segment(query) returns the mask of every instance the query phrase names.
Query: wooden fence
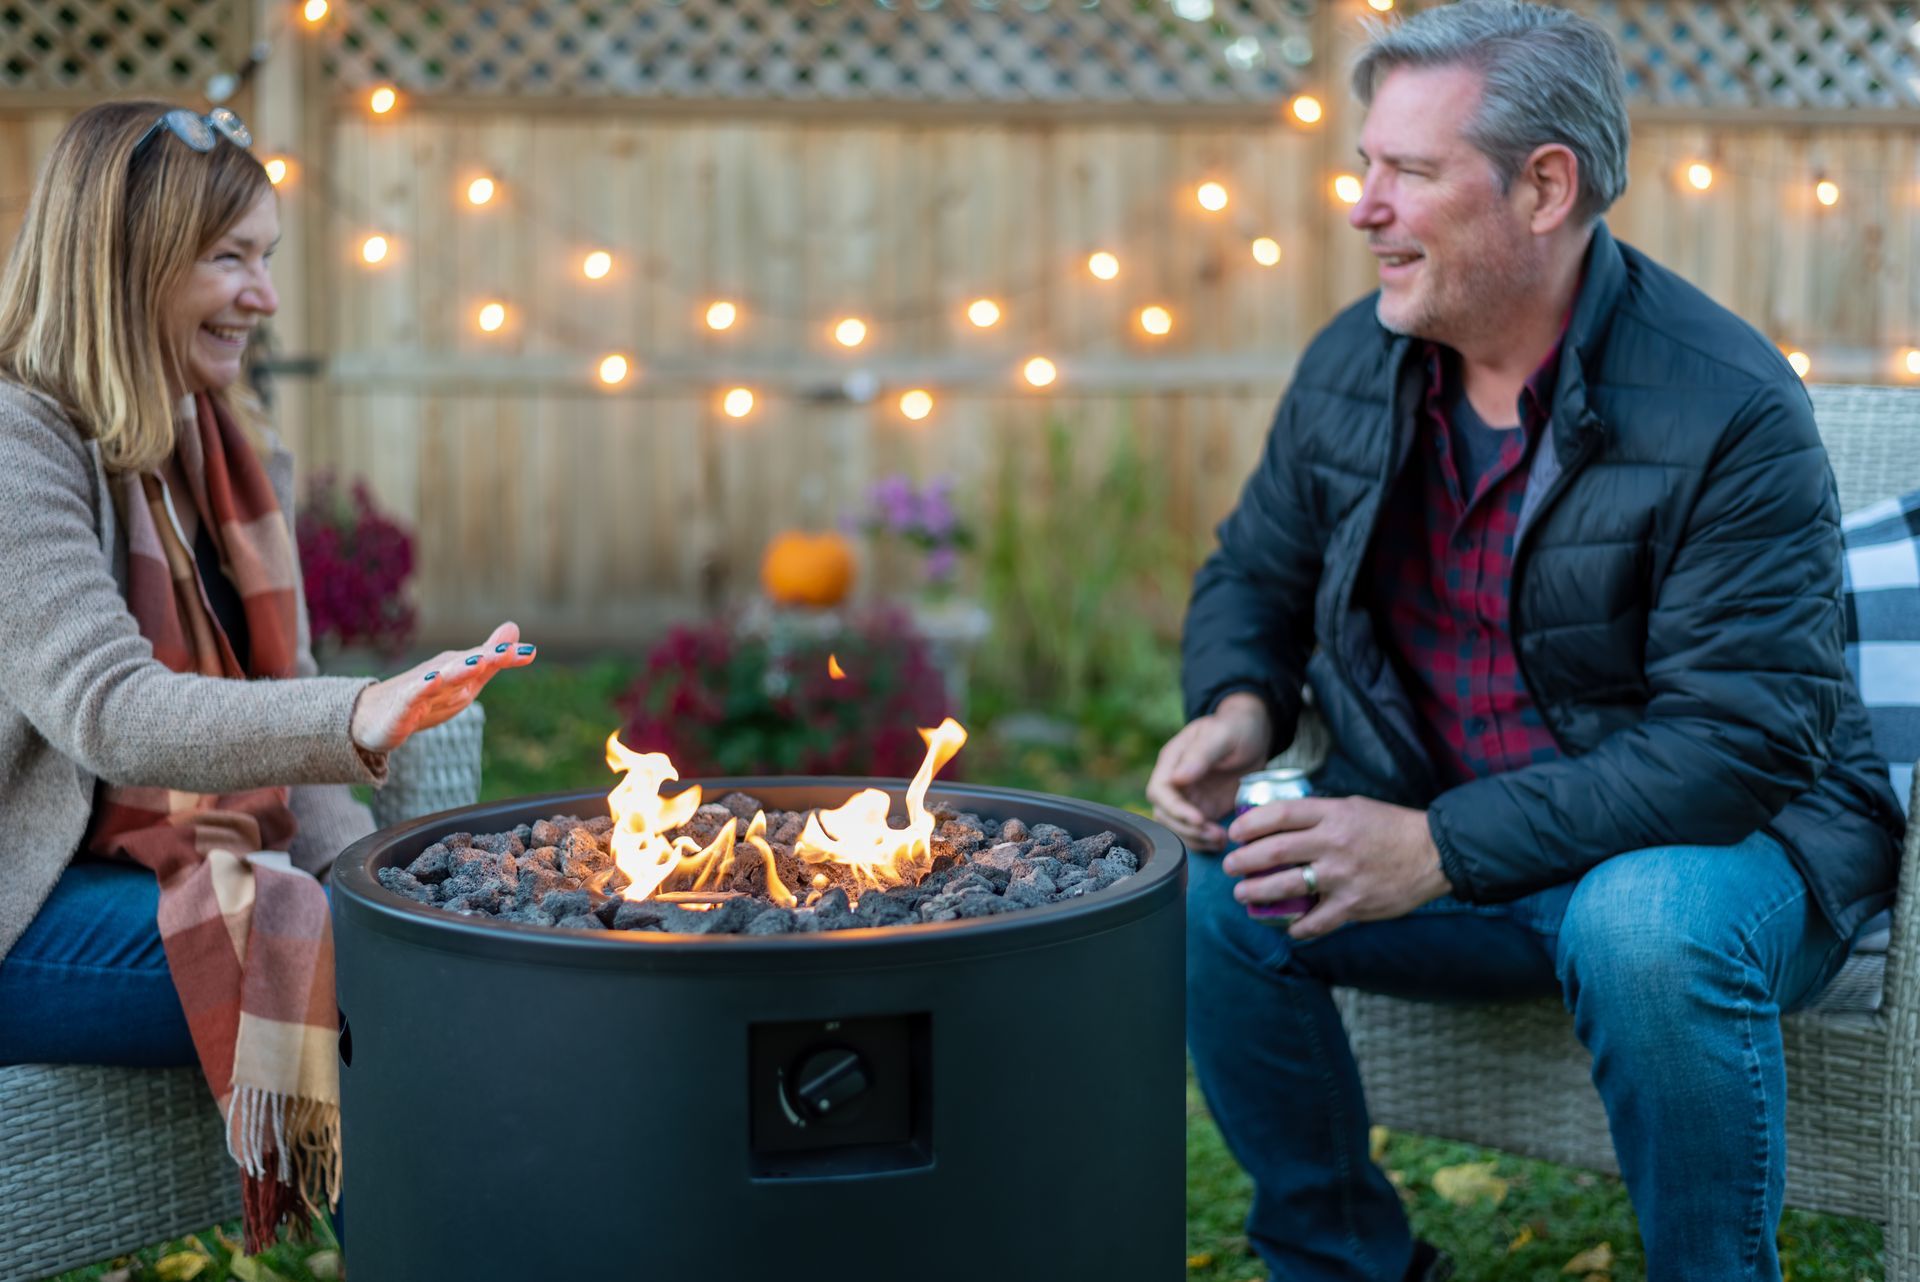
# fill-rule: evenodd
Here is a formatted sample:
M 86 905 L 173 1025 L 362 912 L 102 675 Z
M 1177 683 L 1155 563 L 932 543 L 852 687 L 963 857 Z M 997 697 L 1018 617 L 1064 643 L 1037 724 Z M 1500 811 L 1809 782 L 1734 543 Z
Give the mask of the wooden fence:
M 306 466 L 363 476 L 420 534 L 422 619 L 430 636 L 458 636 L 508 614 L 544 637 L 613 643 L 750 590 L 764 538 L 785 525 L 832 525 L 885 473 L 954 473 L 976 514 L 998 501 L 1072 502 L 1072 487 L 1027 468 L 1007 493 L 1004 461 L 1034 458 L 1049 420 L 1070 424 L 1089 470 L 1124 436 L 1157 463 L 1171 527 L 1201 539 L 1235 496 L 1298 351 L 1336 309 L 1371 288 L 1372 266 L 1330 185 L 1351 163 L 1357 118 L 1338 80 L 1369 8 L 1357 0 L 1177 0 L 1176 4 L 875 6 L 868 0 L 689 0 L 681 6 L 616 6 L 429 3 L 366 8 L 346 1 L 313 30 L 276 2 L 247 19 L 275 48 L 240 94 L 264 149 L 288 156 L 276 399 Z M 1781 343 L 1809 353 L 1815 378 L 1895 381 L 1920 324 L 1920 5 L 1589 4 L 1621 36 L 1636 94 L 1632 184 L 1610 220 L 1617 234 L 1676 268 Z M 9 236 L 36 161 L 75 102 L 149 86 L 186 98 L 209 70 L 235 66 L 231 43 L 198 41 L 190 72 L 105 83 L 1 81 L 0 230 Z M 1035 391 L 1018 374 L 1034 354 L 1057 362 L 1057 383 Z M 909 387 L 933 393 L 931 415 L 911 422 L 897 404 Z M 607 354 L 624 354 L 635 372 L 614 388 L 595 377 Z M 1287 106 L 1301 92 L 1325 103 L 1325 120 L 1302 126 Z M 399 87 L 399 107 L 375 118 L 364 98 L 380 82 Z M 754 411 L 736 420 L 719 409 L 728 388 L 752 388 Z M 854 315 L 869 327 L 857 349 L 833 341 L 834 322 Z M 1148 336 L 1137 313 L 1151 303 L 1169 309 L 1171 332 Z M 703 321 L 713 300 L 736 302 L 740 318 L 723 332 Z M 1119 277 L 1102 282 L 1085 265 L 1096 249 L 1118 256 Z M 965 313 L 977 298 L 996 300 L 1002 319 L 982 330 Z M 580 264 L 596 248 L 613 256 L 609 274 L 589 281 Z M 1199 183 L 1221 183 L 1227 206 L 1211 213 L 1195 197 Z M 501 328 L 484 333 L 475 319 L 489 301 L 505 306 Z M 1279 264 L 1263 267 L 1250 248 L 1263 235 L 1279 244 Z M 389 246 L 377 268 L 358 256 L 375 233 Z M 466 199 L 476 177 L 496 182 L 488 205 Z M 1714 169 L 1706 192 L 1685 181 L 1694 163 Z M 1832 207 L 1815 198 L 1819 179 L 1839 186 Z

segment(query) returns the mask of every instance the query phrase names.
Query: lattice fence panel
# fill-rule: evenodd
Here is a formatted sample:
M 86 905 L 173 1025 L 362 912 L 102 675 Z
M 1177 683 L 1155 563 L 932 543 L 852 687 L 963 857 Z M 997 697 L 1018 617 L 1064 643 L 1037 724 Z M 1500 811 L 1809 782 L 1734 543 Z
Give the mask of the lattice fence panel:
M 247 0 L 55 0 L 0 0 L 0 93 L 75 92 L 104 95 L 137 92 L 171 95 L 196 94 L 219 72 L 236 72 L 245 60 L 253 29 L 252 6 Z
M 1658 3 L 1651 0 L 1617 0 L 1587 6 L 1594 16 L 1610 26 L 1620 44 L 1635 97 L 1652 105 L 1703 108 L 1881 109 L 1920 107 L 1920 4 L 1865 0 L 1845 0 Z
M 422 93 L 744 100 L 1207 104 L 1270 100 L 1289 91 L 1301 67 L 1312 62 L 1314 0 L 853 0 L 698 0 L 638 5 L 596 0 L 392 0 L 383 4 L 355 3 L 324 31 L 326 68 L 337 83 L 356 90 L 381 81 Z

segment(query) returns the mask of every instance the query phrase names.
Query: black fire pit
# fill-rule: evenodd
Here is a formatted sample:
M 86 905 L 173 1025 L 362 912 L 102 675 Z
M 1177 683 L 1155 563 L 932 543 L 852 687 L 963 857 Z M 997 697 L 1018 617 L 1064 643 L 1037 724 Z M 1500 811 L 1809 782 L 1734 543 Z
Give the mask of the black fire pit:
M 1166 1282 L 1184 1276 L 1183 846 L 1161 826 L 1116 809 L 1010 789 L 937 786 L 927 805 L 1061 826 L 1077 837 L 1112 829 L 1143 861 L 1137 875 L 1081 899 L 973 920 L 798 935 L 704 936 L 572 931 L 458 916 L 390 894 L 375 879 L 452 832 L 494 832 L 558 814 L 605 815 L 605 793 L 560 794 L 455 810 L 376 833 L 350 846 L 333 872 L 349 1259 L 353 1282 L 562 1278 L 812 1282 Z M 903 794 L 900 782 L 848 779 L 700 780 L 710 797 L 743 790 L 782 810 L 837 805 L 862 786 Z

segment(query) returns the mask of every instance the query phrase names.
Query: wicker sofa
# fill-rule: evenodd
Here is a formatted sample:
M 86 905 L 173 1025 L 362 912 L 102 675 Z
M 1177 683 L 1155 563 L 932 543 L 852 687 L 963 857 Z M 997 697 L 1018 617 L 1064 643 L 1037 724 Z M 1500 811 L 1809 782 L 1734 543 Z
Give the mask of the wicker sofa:
M 1920 822 L 1909 827 L 1898 894 L 1885 953 L 1857 953 L 1815 1006 L 1784 1020 L 1788 1075 L 1788 1203 L 1802 1208 L 1875 1220 L 1884 1226 L 1887 1282 L 1920 1282 L 1920 977 L 1913 972 L 1920 945 Z M 1576 1166 L 1618 1173 L 1605 1117 L 1589 1078 L 1590 1058 L 1573 1034 L 1571 1018 L 1556 1000 L 1477 1006 L 1423 1004 L 1343 990 L 1337 994 L 1377 1125 L 1455 1139 Z M 1809 388 L 1838 482 L 1843 513 L 1920 487 L 1920 388 L 1816 386 Z M 1283 760 L 1311 765 L 1326 754 L 1325 727 L 1306 724 Z M 1909 813 L 1920 817 L 1919 776 Z
M 239 1181 L 225 1146 L 220 1119 L 198 1068 L 160 1070 L 27 1065 L 0 1068 L 0 1282 L 22 1282 L 95 1262 L 240 1216 Z M 438 728 L 417 734 L 390 758 L 390 783 L 375 794 L 373 810 L 380 825 L 471 803 L 477 798 L 484 713 L 478 703 Z

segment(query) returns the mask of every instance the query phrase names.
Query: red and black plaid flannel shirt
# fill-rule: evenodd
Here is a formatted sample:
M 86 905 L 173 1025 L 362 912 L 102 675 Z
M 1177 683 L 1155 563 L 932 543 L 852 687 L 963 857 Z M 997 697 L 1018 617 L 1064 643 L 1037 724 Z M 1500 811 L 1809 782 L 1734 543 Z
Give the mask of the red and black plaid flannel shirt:
M 1368 556 L 1371 603 L 1378 633 L 1411 695 L 1420 737 L 1444 787 L 1559 757 L 1559 750 L 1520 678 L 1509 621 L 1515 542 L 1532 453 L 1545 433 L 1559 361 L 1558 345 L 1524 386 L 1521 422 L 1470 496 L 1463 493 L 1448 416 L 1449 377 L 1458 377 L 1439 345 L 1427 345 L 1428 387 L 1418 414 L 1415 441 Z

